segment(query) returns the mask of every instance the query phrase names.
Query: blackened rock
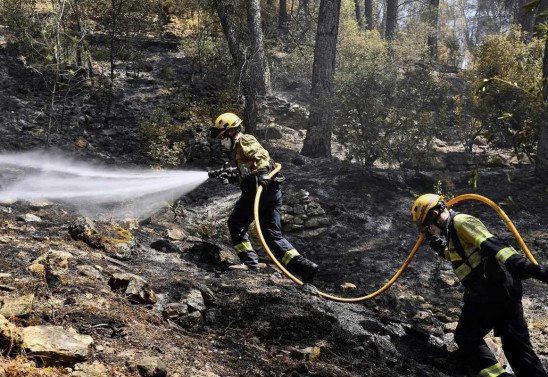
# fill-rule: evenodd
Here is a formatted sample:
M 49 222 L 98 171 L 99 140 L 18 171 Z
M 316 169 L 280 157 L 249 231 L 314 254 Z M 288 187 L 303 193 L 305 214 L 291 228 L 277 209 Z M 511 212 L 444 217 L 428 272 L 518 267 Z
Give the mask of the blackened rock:
M 154 249 L 162 252 L 171 253 L 180 253 L 181 251 L 179 247 L 174 243 L 170 240 L 166 239 L 158 239 L 150 244 L 150 247 Z

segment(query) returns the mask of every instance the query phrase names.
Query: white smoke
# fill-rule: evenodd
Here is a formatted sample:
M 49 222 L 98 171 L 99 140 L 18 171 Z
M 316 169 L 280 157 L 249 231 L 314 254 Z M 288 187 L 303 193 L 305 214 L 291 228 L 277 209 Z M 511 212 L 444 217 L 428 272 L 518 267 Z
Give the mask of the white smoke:
M 43 151 L 33 151 L 29 152 L 0 154 L 0 201 L 19 200 L 33 200 L 44 199 L 60 203 L 75 209 L 80 213 L 95 218 L 104 216 L 112 218 L 141 217 L 147 216 L 162 206 L 193 190 L 208 179 L 207 172 L 172 170 L 156 171 L 148 169 L 133 169 L 129 170 L 105 166 L 94 165 L 69 158 L 61 154 Z

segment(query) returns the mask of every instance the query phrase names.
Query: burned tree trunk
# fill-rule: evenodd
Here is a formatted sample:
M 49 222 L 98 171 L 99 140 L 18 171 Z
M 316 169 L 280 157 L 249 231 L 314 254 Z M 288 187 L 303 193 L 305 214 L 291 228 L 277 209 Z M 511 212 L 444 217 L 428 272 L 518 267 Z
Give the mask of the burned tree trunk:
M 313 157 L 331 157 L 331 141 L 333 121 L 334 75 L 335 70 L 336 46 L 337 42 L 341 0 L 322 0 L 320 6 L 315 47 L 311 89 L 312 103 L 306 138 L 301 153 L 306 156 Z
M 397 23 L 397 16 L 398 0 L 387 0 L 386 7 L 386 21 L 385 38 L 390 41 L 394 40 L 396 31 Z

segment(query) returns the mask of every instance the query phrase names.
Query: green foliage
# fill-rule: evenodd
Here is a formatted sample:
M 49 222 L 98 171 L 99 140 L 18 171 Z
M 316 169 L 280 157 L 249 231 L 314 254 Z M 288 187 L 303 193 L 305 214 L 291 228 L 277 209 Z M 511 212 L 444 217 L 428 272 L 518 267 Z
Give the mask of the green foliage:
M 516 154 L 520 155 L 524 154 L 530 157 L 535 151 L 538 130 L 537 126 L 543 114 L 540 104 L 542 99 L 542 65 L 544 42 L 534 38 L 530 43 L 525 43 L 523 33 L 515 27 L 506 35 L 496 35 L 490 36 L 485 44 L 478 49 L 476 56 L 477 61 L 474 71 L 479 88 L 477 106 L 480 119 L 486 130 L 492 133 L 496 142 L 503 146 L 512 146 Z
M 340 100 L 337 119 L 339 123 L 335 131 L 340 141 L 348 148 L 348 158 L 365 165 L 371 165 L 377 161 L 390 164 L 408 163 L 414 166 L 427 163 L 434 135 L 439 124 L 444 124 L 445 96 L 446 89 L 443 83 L 433 77 L 427 70 L 409 65 L 408 59 L 421 59 L 421 52 L 412 58 L 408 49 L 401 51 L 396 49 L 391 60 L 388 46 L 377 32 L 364 32 L 342 24 L 343 32 L 341 36 L 338 60 L 337 85 Z
M 227 42 L 222 32 L 220 23 L 217 15 L 209 9 L 203 9 L 198 6 L 194 13 L 194 17 L 186 21 L 187 29 L 185 37 L 182 39 L 180 47 L 185 53 L 196 65 L 197 70 L 201 73 L 202 78 L 209 73 L 214 72 L 230 72 L 233 65 L 233 60 L 230 54 Z
M 174 124 L 169 114 L 165 110 L 159 109 L 153 112 L 149 119 L 143 120 L 140 124 L 140 132 L 142 139 L 145 144 L 147 153 L 150 158 L 157 166 L 162 167 L 171 166 L 169 167 L 178 166 L 182 162 L 183 154 L 184 142 L 182 141 L 184 128 L 181 124 Z

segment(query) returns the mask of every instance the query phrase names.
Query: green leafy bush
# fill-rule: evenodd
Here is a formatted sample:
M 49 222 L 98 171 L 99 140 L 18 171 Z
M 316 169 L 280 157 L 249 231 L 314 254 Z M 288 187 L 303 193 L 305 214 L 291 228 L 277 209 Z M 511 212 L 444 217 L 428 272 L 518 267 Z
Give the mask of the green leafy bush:
M 481 111 L 481 121 L 486 129 L 493 135 L 493 139 L 499 146 L 512 146 L 516 154 L 525 154 L 530 157 L 535 151 L 537 136 L 537 127 L 542 116 L 541 108 L 542 70 L 542 63 L 544 42 L 535 38 L 526 44 L 524 35 L 518 28 L 514 28 L 507 35 L 496 35 L 490 36 L 485 44 L 479 48 L 476 54 L 476 63 L 474 70 L 478 91 L 478 99 L 477 106 Z
M 376 162 L 392 164 L 410 164 L 415 166 L 428 161 L 430 147 L 439 125 L 445 125 L 445 120 L 447 89 L 442 81 L 437 79 L 427 70 L 416 64 L 410 64 L 413 59 L 417 64 L 422 58 L 422 48 L 416 48 L 414 57 L 408 45 L 402 50 L 398 50 L 398 46 L 392 45 L 390 48 L 377 32 L 363 32 L 349 24 L 343 23 L 338 61 L 337 85 L 340 101 L 338 110 L 336 133 L 340 141 L 347 147 L 349 159 L 365 165 L 371 165 Z

